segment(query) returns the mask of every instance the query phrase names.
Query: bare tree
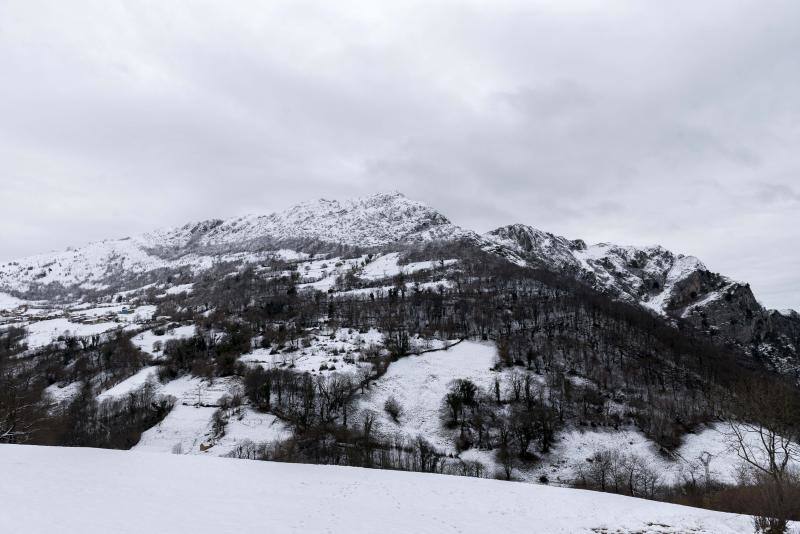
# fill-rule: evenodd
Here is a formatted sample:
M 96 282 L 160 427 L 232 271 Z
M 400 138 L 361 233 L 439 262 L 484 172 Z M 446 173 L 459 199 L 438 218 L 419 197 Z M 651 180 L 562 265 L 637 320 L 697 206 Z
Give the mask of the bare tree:
M 764 380 L 752 380 L 739 385 L 734 394 L 735 416 L 728 420 L 729 433 L 738 456 L 750 471 L 751 481 L 761 492 L 762 513 L 756 516 L 755 525 L 758 531 L 774 534 L 785 532 L 794 506 L 787 494 L 796 476 L 797 466 L 800 462 L 800 406 L 797 393 L 791 386 Z

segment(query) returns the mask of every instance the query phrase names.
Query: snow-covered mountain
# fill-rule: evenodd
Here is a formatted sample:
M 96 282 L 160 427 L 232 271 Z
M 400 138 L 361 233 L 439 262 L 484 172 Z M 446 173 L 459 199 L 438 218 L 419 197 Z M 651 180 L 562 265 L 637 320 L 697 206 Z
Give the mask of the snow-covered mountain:
M 797 315 L 771 313 L 759 304 L 748 285 L 709 271 L 698 258 L 674 253 L 659 246 L 639 247 L 602 243 L 588 246 L 581 239 L 571 240 L 519 224 L 501 227 L 482 236 L 457 226 L 435 209 L 395 192 L 342 201 L 322 199 L 297 205 L 279 213 L 203 221 L 155 231 L 134 237 L 96 242 L 80 248 L 29 257 L 0 265 L 0 292 L 41 298 L 69 291 L 74 295 L 86 290 L 124 290 L 154 282 L 158 274 L 181 272 L 190 277 L 222 263 L 247 264 L 278 257 L 292 261 L 331 246 L 392 252 L 414 243 L 461 240 L 520 265 L 539 267 L 571 276 L 615 298 L 645 307 L 662 316 L 684 319 L 698 328 L 769 355 L 777 344 L 792 353 L 796 349 L 792 333 L 800 329 Z
M 674 313 L 685 315 L 698 306 L 722 297 L 726 291 L 733 289 L 737 283 L 722 276 L 711 273 L 697 257 L 676 254 L 659 246 L 634 247 L 603 243 L 587 246 L 583 240 L 570 240 L 524 225 L 516 224 L 495 229 L 484 236 L 493 244 L 489 249 L 508 258 L 516 263 L 569 273 L 601 290 L 608 292 L 625 301 L 640 304 L 661 314 Z
M 313 240 L 359 247 L 378 247 L 399 242 L 414 242 L 437 239 L 449 239 L 465 233 L 453 224 L 447 218 L 423 203 L 409 199 L 397 192 L 341 201 L 322 199 L 297 205 L 283 212 L 266 215 L 253 215 L 225 220 L 213 220 L 155 232 L 143 236 L 143 245 L 147 248 L 184 249 L 193 246 L 212 250 L 248 246 L 261 249 L 267 241 Z
M 634 247 L 602 243 L 588 246 L 581 240 L 570 240 L 528 226 L 516 224 L 499 228 L 483 236 L 492 243 L 486 249 L 506 257 L 517 264 L 534 266 L 569 274 L 582 281 L 621 300 L 642 306 L 664 316 L 684 319 L 698 327 L 742 344 L 759 343 L 775 330 L 770 312 L 759 304 L 748 285 L 710 271 L 698 258 L 674 253 L 659 246 Z M 790 320 L 790 314 L 781 317 Z
M 407 198 L 398 192 L 344 201 L 322 199 L 297 205 L 279 213 L 246 216 L 222 220 L 209 220 L 155 231 L 135 237 L 96 242 L 80 248 L 34 256 L 0 265 L 0 291 L 24 294 L 38 288 L 60 286 L 65 288 L 100 289 L 131 276 L 166 269 L 188 269 L 195 273 L 208 269 L 218 262 L 256 262 L 269 256 L 281 255 L 293 257 L 297 254 L 287 248 L 302 250 L 319 243 L 371 249 L 396 244 L 478 236 L 453 225 L 446 217 L 424 204 Z

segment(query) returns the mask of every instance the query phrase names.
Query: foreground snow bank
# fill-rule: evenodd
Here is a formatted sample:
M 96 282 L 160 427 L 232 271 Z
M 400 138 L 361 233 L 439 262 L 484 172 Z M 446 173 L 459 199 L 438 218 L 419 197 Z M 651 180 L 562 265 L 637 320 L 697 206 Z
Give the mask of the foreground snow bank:
M 3 482 L 0 486 L 0 532 L 53 533 L 139 533 L 143 532 L 213 534 L 225 532 L 252 533 L 328 532 L 337 533 L 481 533 L 500 530 L 505 533 L 570 533 L 611 531 L 617 533 L 737 533 L 752 532 L 750 518 L 594 492 L 480 479 L 338 467 L 289 464 L 89 449 L 4 445 L 0 447 L 0 470 Z

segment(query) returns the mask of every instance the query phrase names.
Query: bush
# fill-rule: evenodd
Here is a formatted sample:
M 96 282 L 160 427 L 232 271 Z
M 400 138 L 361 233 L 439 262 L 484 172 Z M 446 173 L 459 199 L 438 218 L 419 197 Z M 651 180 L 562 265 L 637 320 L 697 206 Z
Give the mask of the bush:
M 384 409 L 391 417 L 395 422 L 399 422 L 399 417 L 403 414 L 403 409 L 399 402 L 391 395 L 384 403 Z

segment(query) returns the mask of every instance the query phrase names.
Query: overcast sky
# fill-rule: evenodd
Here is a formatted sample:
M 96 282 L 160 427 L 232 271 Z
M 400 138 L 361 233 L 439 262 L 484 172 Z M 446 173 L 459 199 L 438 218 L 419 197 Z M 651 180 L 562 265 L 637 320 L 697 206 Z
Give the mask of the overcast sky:
M 710 269 L 749 282 L 765 306 L 800 308 L 800 1 L 648 1 L 326 2 L 154 2 L 0 0 L 0 261 L 205 218 L 274 211 L 313 197 L 342 198 L 395 189 L 430 204 L 460 225 L 480 231 L 517 221 L 572 238 L 628 244 L 656 244 L 700 257 Z

